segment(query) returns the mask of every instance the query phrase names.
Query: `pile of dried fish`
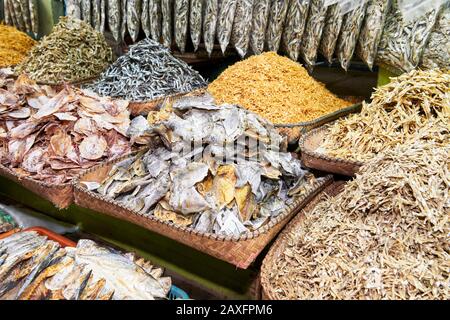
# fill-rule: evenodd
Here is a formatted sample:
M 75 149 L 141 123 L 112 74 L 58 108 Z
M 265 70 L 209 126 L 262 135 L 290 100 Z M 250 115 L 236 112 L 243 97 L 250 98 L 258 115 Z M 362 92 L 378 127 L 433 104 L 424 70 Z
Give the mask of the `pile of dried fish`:
M 169 49 L 165 47 L 153 40 L 147 38 L 131 46 L 127 54 L 122 56 L 118 59 L 102 74 L 98 80 L 86 86 L 101 95 L 127 99 L 133 101 L 147 101 L 173 94 L 189 92 L 202 87 L 207 86 L 205 80 L 194 70 L 184 62 L 172 56 Z
M 450 300 L 450 295 L 448 282 L 450 266 L 448 237 L 450 233 L 449 214 L 450 207 L 449 160 L 450 147 L 448 132 L 446 142 L 441 144 L 430 141 L 417 141 L 402 145 L 377 156 L 362 167 L 359 174 L 345 186 L 344 191 L 334 198 L 324 199 L 298 224 L 288 233 L 279 256 L 271 261 L 267 278 L 278 299 L 437 299 Z
M 3 0 L 4 16 L 5 23 L 9 25 L 14 26 L 21 31 L 33 34 L 35 38 L 38 36 L 39 19 L 38 12 L 38 0 Z
M 440 71 L 436 69 L 424 71 L 414 70 L 407 74 L 394 78 L 390 84 L 378 88 L 372 95 L 372 103 L 364 104 L 361 113 L 338 120 L 330 126 L 325 139 L 318 151 L 333 157 L 363 161 L 371 159 L 377 154 L 393 148 L 398 145 L 413 141 L 434 141 L 441 143 L 448 138 L 450 110 L 450 71 Z
M 159 145 L 153 146 L 149 151 L 124 160 L 114 165 L 106 178 L 100 181 L 82 180 L 81 184 L 105 197 L 106 200 L 115 200 L 125 205 L 130 209 L 145 216 L 154 216 L 163 221 L 170 221 L 177 225 L 187 226 L 204 233 L 214 233 L 229 236 L 238 236 L 249 231 L 256 230 L 285 211 L 287 206 L 294 203 L 300 196 L 312 191 L 313 183 L 322 180 L 301 167 L 300 161 L 287 152 L 286 140 L 280 136 L 269 122 L 254 114 L 234 105 L 216 105 L 210 95 L 199 97 L 186 97 L 175 101 L 171 107 L 173 112 L 167 114 L 165 119 L 159 122 L 151 123 L 141 116 L 133 119 L 129 132 L 132 139 L 141 139 L 147 136 L 150 142 L 160 141 Z
M 301 41 L 305 26 L 310 2 L 310 0 L 293 0 L 290 4 L 288 10 L 282 37 L 282 41 L 284 48 L 289 56 L 292 60 L 297 61 L 300 49 Z
M 19 65 L 15 69 L 16 73 L 25 73 L 34 80 L 52 83 L 70 82 L 84 80 L 98 76 L 113 60 L 113 56 L 111 48 L 107 44 L 103 35 L 93 29 L 83 21 L 68 17 L 61 17 L 57 25 L 55 25 L 51 33 L 43 38 L 29 53 L 26 59 Z
M 40 235 L 33 231 L 22 231 L 0 240 L 0 300 L 123 300 L 128 299 L 143 300 L 166 299 L 171 286 L 171 277 L 162 277 L 163 269 L 153 267 L 150 262 L 129 253 L 124 254 L 109 248 L 101 246 L 90 240 L 83 239 L 79 241 L 76 247 L 70 247 L 62 248 L 59 244 Z
M 443 9 L 430 36 L 428 44 L 423 53 L 422 61 L 421 66 L 425 68 L 438 68 L 450 69 L 450 48 L 449 44 L 450 34 L 450 3 L 448 3 L 446 8 Z
M 261 115 L 274 123 L 293 123 L 311 120 L 349 105 L 346 101 L 337 98 L 320 83 L 313 79 L 301 65 L 285 57 L 280 56 L 273 52 L 267 52 L 260 55 L 250 57 L 231 66 L 226 70 L 213 82 L 209 85 L 208 90 L 219 103 L 237 104 Z
M 24 33 L 16 29 L 16 28 L 5 25 L 0 24 L 0 68 L 8 67 L 13 66 L 23 61 L 26 56 L 31 49 L 36 43 L 34 40 Z
M 84 91 L 67 86 L 58 91 L 46 86 L 39 86 L 22 74 L 16 81 L 1 80 L 0 93 L 0 163 L 14 170 L 19 176 L 27 176 L 40 181 L 57 184 L 68 182 L 81 171 L 94 165 L 108 158 L 114 158 L 130 152 L 130 143 L 126 136 L 130 121 L 129 119 L 128 102 L 99 97 L 93 93 Z

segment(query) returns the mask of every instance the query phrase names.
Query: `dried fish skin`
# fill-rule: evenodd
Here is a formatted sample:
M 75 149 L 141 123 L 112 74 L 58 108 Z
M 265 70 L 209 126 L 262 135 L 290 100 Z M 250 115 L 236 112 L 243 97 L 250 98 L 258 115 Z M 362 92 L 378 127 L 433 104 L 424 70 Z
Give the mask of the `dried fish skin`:
M 285 24 L 283 32 L 282 39 L 283 46 L 286 51 L 288 55 L 292 60 L 296 61 L 298 60 L 301 43 L 306 23 L 310 1 L 311 0 L 292 0 L 288 8 Z
M 170 48 L 172 44 L 173 21 L 172 18 L 173 5 L 174 5 L 173 0 L 161 0 L 161 5 L 162 27 L 162 34 L 161 32 L 162 43 L 165 47 Z
M 204 19 L 203 24 L 203 37 L 206 50 L 210 57 L 213 50 L 216 34 L 216 30 L 219 8 L 219 0 L 206 0 Z
M 254 0 L 254 3 L 251 34 L 250 41 L 250 45 L 251 49 L 254 54 L 261 54 L 264 50 L 265 38 L 267 26 L 269 20 L 270 8 L 270 0 Z
M 266 32 L 266 45 L 269 51 L 273 51 L 277 52 L 279 48 L 281 42 L 281 38 L 283 33 L 283 29 L 289 5 L 289 1 L 281 0 L 273 0 L 271 6 L 269 20 Z
M 231 38 L 233 24 L 237 2 L 236 0 L 222 0 L 220 4 L 217 23 L 217 38 L 219 42 L 223 55 L 227 48 Z
M 189 22 L 189 0 L 175 0 L 174 9 L 174 36 L 175 42 L 181 52 L 184 53 L 187 39 L 188 26 Z
M 128 31 L 131 37 L 133 42 L 136 42 L 140 29 L 141 7 L 141 1 L 143 0 L 127 0 L 127 25 Z
M 194 48 L 194 51 L 197 51 L 201 40 L 202 32 L 202 28 L 203 16 L 205 9 L 205 5 L 206 5 L 204 0 L 190 0 L 190 4 L 189 25 L 190 35 Z
M 320 50 L 321 54 L 325 57 L 329 64 L 332 64 L 333 57 L 338 39 L 343 21 L 344 16 L 341 11 L 341 5 L 338 3 L 328 6 L 327 15 L 320 44 Z
M 162 28 L 161 23 L 161 1 L 159 0 L 148 0 L 149 2 L 149 14 L 150 24 L 151 38 L 156 41 L 160 41 Z

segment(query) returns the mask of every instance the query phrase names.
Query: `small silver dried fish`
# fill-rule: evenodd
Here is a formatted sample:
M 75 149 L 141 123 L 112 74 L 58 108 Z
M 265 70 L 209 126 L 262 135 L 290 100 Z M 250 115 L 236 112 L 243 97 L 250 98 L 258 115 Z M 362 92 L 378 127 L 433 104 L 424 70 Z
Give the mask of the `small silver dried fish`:
M 252 25 L 250 41 L 250 46 L 254 54 L 261 54 L 264 50 L 265 39 L 267 26 L 269 20 L 270 8 L 270 0 L 254 0 L 253 16 L 252 21 Z
M 202 30 L 202 20 L 205 9 L 205 0 L 191 0 L 190 3 L 189 26 L 191 39 L 194 47 L 194 51 L 197 51 L 201 40 Z
M 330 65 L 332 63 L 333 57 L 338 39 L 340 33 L 344 15 L 342 12 L 340 3 L 334 3 L 328 7 L 327 15 L 320 44 L 320 51 Z
M 90 0 L 81 0 L 81 10 L 82 20 L 86 22 L 87 24 L 92 25 L 93 21 L 92 13 L 91 2 Z
M 127 25 L 128 31 L 134 43 L 137 39 L 139 34 L 140 29 L 141 7 L 141 1 L 143 0 L 127 0 L 127 15 L 126 13 L 127 21 Z
M 81 19 L 82 16 L 81 11 L 82 11 L 81 4 L 81 0 L 65 0 L 66 15 L 73 17 L 77 19 Z
M 221 0 L 220 7 L 218 15 L 217 26 L 217 36 L 222 52 L 225 53 L 231 37 L 233 24 L 237 2 L 236 0 Z
M 119 0 L 108 0 L 107 3 L 107 10 L 108 22 L 109 28 L 112 33 L 114 38 L 117 42 L 121 40 L 121 12 L 122 10 L 121 5 L 121 1 Z
M 188 26 L 189 22 L 189 0 L 175 0 L 174 11 L 174 34 L 175 42 L 181 52 L 184 53 L 187 39 Z
M 286 51 L 288 55 L 292 60 L 297 61 L 298 59 L 303 33 L 305 28 L 308 12 L 310 0 L 291 0 L 288 10 L 286 18 L 285 25 L 283 32 L 282 40 L 283 46 Z
M 210 56 L 213 50 L 216 34 L 217 22 L 219 7 L 219 0 L 206 0 L 204 19 L 203 24 L 203 37 L 206 50 Z
M 149 4 L 148 6 L 149 12 L 150 28 L 151 34 L 151 38 L 154 40 L 159 42 L 161 37 L 161 27 L 162 29 L 161 22 L 161 1 L 159 0 L 148 0 Z
M 283 33 L 283 29 L 289 5 L 289 1 L 281 0 L 272 1 L 268 24 L 266 32 L 266 44 L 269 51 L 273 51 L 277 52 L 279 48 L 281 42 L 281 38 Z
M 141 27 L 144 32 L 146 37 L 150 37 L 151 35 L 150 25 L 149 6 L 149 0 L 142 0 L 141 20 Z
M 253 6 L 254 0 L 242 0 L 237 3 L 234 21 L 232 30 L 231 41 L 239 55 L 243 58 L 246 54 L 248 49 L 250 38 L 251 27 L 252 19 Z

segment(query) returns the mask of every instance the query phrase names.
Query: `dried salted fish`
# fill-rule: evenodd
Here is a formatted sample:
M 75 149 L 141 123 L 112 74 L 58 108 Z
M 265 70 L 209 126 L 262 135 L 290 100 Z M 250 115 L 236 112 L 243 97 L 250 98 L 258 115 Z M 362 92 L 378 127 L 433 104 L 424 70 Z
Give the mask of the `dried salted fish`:
M 121 1 L 119 0 L 108 0 L 107 3 L 107 10 L 108 22 L 109 28 L 112 33 L 114 38 L 117 42 L 121 40 Z
M 159 41 L 161 36 L 161 1 L 159 0 L 148 0 L 149 2 L 149 14 L 150 24 L 151 38 L 156 41 Z
M 149 0 L 142 0 L 142 4 L 141 17 L 140 19 L 141 23 L 141 27 L 144 32 L 146 37 L 150 37 L 151 36 L 150 25 L 149 6 Z
M 37 37 L 39 32 L 39 21 L 38 8 L 38 4 L 37 0 L 29 0 L 29 7 L 31 23 L 32 31 L 35 37 Z
M 65 0 L 66 15 L 77 19 L 81 19 L 82 16 L 81 11 L 82 11 L 81 4 L 82 1 L 80 0 Z
M 281 0 L 273 0 L 271 6 L 269 20 L 266 32 L 266 41 L 267 47 L 269 51 L 278 51 L 281 42 L 281 38 L 283 33 L 283 29 L 289 5 L 289 1 Z
M 190 34 L 192 42 L 194 47 L 194 51 L 197 51 L 199 45 L 201 40 L 202 30 L 202 21 L 204 10 L 206 4 L 204 0 L 191 0 L 190 3 L 189 26 Z
M 137 40 L 140 29 L 140 24 L 141 4 L 141 0 L 127 0 L 127 12 L 126 16 L 127 20 L 127 28 L 133 42 Z
M 173 1 L 175 0 L 161 0 L 161 9 L 162 25 L 162 29 L 161 33 L 162 43 L 165 47 L 170 48 L 172 44 L 172 38 L 173 22 L 172 17 L 173 5 Z
M 206 1 L 205 12 L 203 26 L 203 37 L 206 50 L 210 56 L 212 52 L 214 45 L 216 35 L 217 23 L 219 8 L 219 0 L 209 0 L 211 1 Z
M 87 24 L 92 25 L 93 21 L 92 11 L 91 4 L 91 0 L 81 0 L 81 13 L 83 21 L 85 21 Z
M 32 32 L 31 21 L 30 15 L 29 8 L 28 0 L 20 0 L 20 6 L 24 21 L 25 27 L 26 32 L 30 33 Z
M 174 36 L 175 42 L 181 52 L 184 53 L 187 39 L 188 26 L 189 22 L 189 0 L 175 0 L 174 9 Z
M 254 0 L 254 4 L 252 21 L 252 25 L 250 41 L 250 46 L 254 54 L 261 54 L 264 50 L 265 38 L 267 26 L 269 20 L 270 8 L 270 0 Z
M 92 26 L 93 26 L 95 30 L 100 32 L 101 18 L 101 4 L 102 0 L 93 0 L 92 2 L 91 0 L 92 18 Z
M 220 5 L 217 21 L 217 36 L 222 52 L 224 54 L 226 50 L 231 38 L 233 24 L 237 2 L 236 0 L 221 0 Z
M 301 43 L 302 37 L 306 23 L 310 0 L 292 0 L 288 8 L 285 24 L 283 32 L 282 39 L 283 46 L 288 55 L 292 60 L 297 61 L 298 59 Z
M 372 70 L 378 49 L 378 45 L 381 39 L 384 26 L 392 1 L 393 0 L 370 0 L 367 7 L 365 19 L 362 26 L 357 46 L 357 54 L 368 66 Z
M 24 16 L 21 9 L 20 0 L 15 0 L 11 2 L 14 12 L 14 16 L 15 16 L 17 22 L 16 27 L 20 30 L 25 32 L 27 31 L 26 28 L 24 18 Z
M 321 54 L 325 57 L 329 64 L 331 64 L 340 32 L 344 16 L 342 12 L 340 3 L 335 3 L 328 6 L 326 20 L 322 34 L 322 38 L 320 44 L 320 50 Z
M 393 148 L 399 144 L 404 144 L 411 141 L 419 141 L 426 140 L 444 143 L 449 131 L 448 121 L 450 112 L 449 105 L 450 72 L 434 69 L 425 71 L 414 70 L 408 73 L 392 79 L 391 83 L 378 88 L 373 94 L 371 104 L 363 104 L 361 113 L 341 119 L 330 125 L 326 138 L 318 151 L 325 153 L 330 156 L 339 158 L 362 161 L 366 161 L 372 158 L 377 154 Z
M 242 0 L 237 3 L 235 15 L 232 29 L 231 42 L 234 46 L 239 55 L 243 58 L 246 54 L 249 46 L 250 37 L 254 0 Z
M 86 87 L 101 95 L 127 99 L 133 101 L 146 101 L 177 93 L 186 93 L 199 88 L 205 86 L 205 82 L 201 76 L 188 65 L 184 62 L 172 56 L 169 50 L 153 40 L 147 38 L 131 46 L 127 54 L 122 56 L 113 63 L 100 77 L 101 78 Z
M 448 271 L 450 267 L 448 256 L 448 236 L 450 229 L 448 214 L 450 209 L 449 194 L 449 131 L 443 144 L 432 141 L 411 141 L 379 154 L 364 165 L 355 179 L 346 184 L 342 193 L 333 198 L 326 197 L 286 234 L 279 255 L 271 261 L 263 276 L 269 281 L 273 293 L 277 299 L 337 299 L 341 300 L 368 299 L 393 299 L 397 300 L 436 299 L 448 300 L 450 296 L 448 285 Z

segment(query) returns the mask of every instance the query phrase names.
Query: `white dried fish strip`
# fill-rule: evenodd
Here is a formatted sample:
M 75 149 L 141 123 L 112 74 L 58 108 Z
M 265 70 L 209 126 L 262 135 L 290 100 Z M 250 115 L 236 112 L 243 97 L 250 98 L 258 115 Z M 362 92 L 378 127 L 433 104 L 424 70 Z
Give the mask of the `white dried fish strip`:
M 172 44 L 172 28 L 173 30 L 172 22 L 173 0 L 161 0 L 161 4 L 162 26 L 162 44 L 167 47 L 170 48 Z
M 149 2 L 149 16 L 150 22 L 151 38 L 154 40 L 159 42 L 161 37 L 161 27 L 162 29 L 161 22 L 161 1 L 159 0 L 148 0 Z
M 219 1 L 217 0 L 208 0 L 206 2 L 204 19 L 203 26 L 203 37 L 206 50 L 210 56 L 213 50 L 216 33 L 217 17 L 218 19 Z
M 286 51 L 288 55 L 292 60 L 297 61 L 299 54 L 302 38 L 306 23 L 310 0 L 291 0 L 288 10 L 286 18 L 285 25 L 283 32 L 282 40 L 283 46 Z
M 421 66 L 424 68 L 437 68 L 450 69 L 450 5 L 449 3 L 446 8 L 442 10 L 442 11 L 430 36 L 428 44 L 424 50 Z
M 189 20 L 189 0 L 175 0 L 174 13 L 174 34 L 175 42 L 181 52 L 184 53 L 186 45 L 188 28 Z
M 236 0 L 221 0 L 220 7 L 218 15 L 217 28 L 217 36 L 222 52 L 224 54 L 230 41 L 232 30 L 235 13 L 237 2 Z
M 254 54 L 261 54 L 264 50 L 265 37 L 266 33 L 267 25 L 269 20 L 270 8 L 270 0 L 254 0 L 253 16 L 252 31 L 251 30 L 250 46 Z
M 113 36 L 116 41 L 120 41 L 121 39 L 121 10 L 122 12 L 121 4 L 120 0 L 108 0 L 107 5 L 107 10 L 108 22 L 109 28 Z
M 247 53 L 248 48 L 250 39 L 250 35 L 252 19 L 253 7 L 254 0 L 243 0 L 238 2 L 236 9 L 231 38 L 231 42 L 233 43 L 235 48 L 239 55 L 243 58 Z
M 191 0 L 190 5 L 189 26 L 191 39 L 194 47 L 194 51 L 197 51 L 201 40 L 202 28 L 202 23 L 203 13 L 205 6 L 204 0 Z
M 266 33 L 266 42 L 268 50 L 277 52 L 280 46 L 283 29 L 289 5 L 289 1 L 281 0 L 274 0 L 272 3 L 270 12 L 269 21 Z
M 344 16 L 341 11 L 341 6 L 338 2 L 328 7 L 327 15 L 322 37 L 320 44 L 320 50 L 321 54 L 325 57 L 329 64 L 331 64 L 340 32 Z

